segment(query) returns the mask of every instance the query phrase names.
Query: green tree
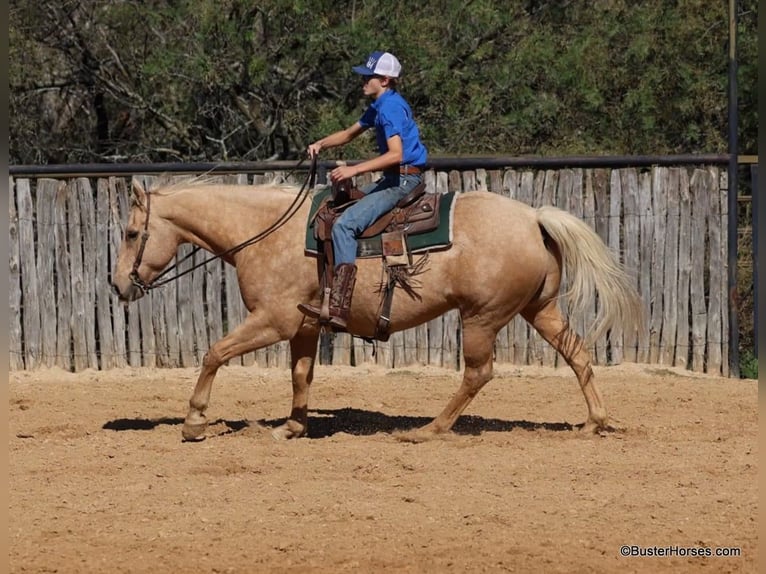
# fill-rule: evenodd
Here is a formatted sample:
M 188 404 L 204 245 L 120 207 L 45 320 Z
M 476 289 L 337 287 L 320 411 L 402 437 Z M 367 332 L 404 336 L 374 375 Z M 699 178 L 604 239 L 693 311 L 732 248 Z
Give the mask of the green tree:
M 357 78 L 349 70 L 373 49 L 387 49 L 398 55 L 405 69 L 401 89 L 412 104 L 432 155 L 625 154 L 725 152 L 727 128 L 727 3 L 706 0 L 648 1 L 598 0 L 591 2 L 472 0 L 435 0 L 418 6 L 399 0 L 293 0 L 175 0 L 171 2 L 124 0 L 44 0 L 34 3 L 11 0 L 9 25 L 10 163 L 66 163 L 116 161 L 223 161 L 299 157 L 309 142 L 357 120 L 365 105 Z M 740 152 L 755 153 L 757 137 L 757 71 L 756 0 L 740 0 Z M 348 148 L 331 153 L 350 158 L 374 153 L 371 138 L 361 138 Z

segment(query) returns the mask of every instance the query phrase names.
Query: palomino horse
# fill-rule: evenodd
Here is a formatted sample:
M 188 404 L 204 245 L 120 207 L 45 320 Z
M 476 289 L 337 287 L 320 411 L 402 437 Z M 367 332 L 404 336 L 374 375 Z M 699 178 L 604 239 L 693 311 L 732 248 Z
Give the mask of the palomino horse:
M 594 383 L 590 356 L 581 338 L 571 330 L 557 306 L 562 275 L 565 269 L 570 287 L 566 295 L 573 309 L 582 310 L 597 293 L 599 311 L 589 340 L 594 340 L 615 324 L 627 332 L 643 324 L 640 300 L 628 277 L 595 232 L 575 216 L 551 206 L 536 208 L 492 193 L 477 191 L 460 194 L 455 205 L 452 248 L 430 253 L 427 271 L 421 277 L 420 299 L 398 294 L 392 305 L 391 333 L 416 326 L 458 308 L 462 322 L 462 342 L 465 367 L 462 384 L 441 413 L 421 430 L 426 435 L 448 431 L 472 399 L 493 376 L 493 345 L 498 331 L 519 313 L 563 356 L 576 375 L 587 402 L 588 417 L 582 429 L 592 433 L 607 426 L 607 411 Z M 304 253 L 306 224 L 309 208 L 307 200 L 291 218 L 257 242 L 222 258 L 236 267 L 240 292 L 249 313 L 244 322 L 212 345 L 205 356 L 181 434 L 187 440 L 203 439 L 212 384 L 219 367 L 230 359 L 283 340 L 290 342 L 293 392 L 291 413 L 285 424 L 272 431 L 276 439 L 299 437 L 307 433 L 309 388 L 312 381 L 320 326 L 299 312 L 298 303 L 320 304 L 316 260 Z M 298 188 L 278 185 L 249 186 L 190 183 L 176 184 L 148 193 L 134 180 L 132 208 L 112 278 L 113 287 L 123 302 L 136 301 L 175 256 L 179 245 L 189 242 L 218 255 L 267 230 L 295 203 Z M 361 259 L 348 324 L 350 333 L 371 338 L 375 331 L 380 300 L 381 261 L 377 259 Z

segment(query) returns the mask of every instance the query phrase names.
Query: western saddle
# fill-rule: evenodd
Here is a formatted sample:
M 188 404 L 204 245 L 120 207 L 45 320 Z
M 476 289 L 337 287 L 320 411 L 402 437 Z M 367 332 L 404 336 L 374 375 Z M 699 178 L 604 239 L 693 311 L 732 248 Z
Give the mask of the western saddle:
M 390 211 L 382 216 L 360 234 L 359 239 L 373 238 L 380 235 L 383 261 L 388 273 L 389 281 L 382 287 L 383 294 L 375 338 L 384 341 L 389 339 L 390 314 L 395 284 L 401 281 L 401 271 L 411 264 L 406 245 L 406 236 L 434 231 L 439 225 L 439 195 L 425 192 L 425 183 L 420 183 Z M 319 266 L 320 284 L 326 294 L 326 287 L 333 284 L 334 259 L 331 230 L 333 225 L 346 209 L 365 196 L 358 189 L 352 187 L 350 182 L 347 180 L 333 185 L 331 194 L 319 206 L 314 216 L 314 234 L 321 247 Z M 394 267 L 399 269 L 398 273 L 392 273 Z

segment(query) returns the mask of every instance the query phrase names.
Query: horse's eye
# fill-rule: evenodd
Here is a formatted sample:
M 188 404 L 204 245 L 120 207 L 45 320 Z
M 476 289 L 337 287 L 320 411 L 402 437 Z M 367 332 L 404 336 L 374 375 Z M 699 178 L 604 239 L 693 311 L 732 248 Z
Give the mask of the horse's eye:
M 130 230 L 126 231 L 126 239 L 129 240 L 136 240 L 139 236 L 139 232 L 135 230 Z

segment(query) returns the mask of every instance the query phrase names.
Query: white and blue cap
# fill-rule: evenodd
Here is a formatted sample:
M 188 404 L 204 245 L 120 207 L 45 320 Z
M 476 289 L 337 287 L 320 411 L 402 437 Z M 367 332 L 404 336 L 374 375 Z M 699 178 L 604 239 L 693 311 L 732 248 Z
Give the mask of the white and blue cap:
M 356 66 L 352 68 L 353 72 L 362 75 L 369 76 L 376 75 L 385 76 L 393 78 L 398 78 L 401 71 L 401 66 L 397 58 L 389 52 L 375 51 L 368 56 L 366 63 L 362 66 Z

